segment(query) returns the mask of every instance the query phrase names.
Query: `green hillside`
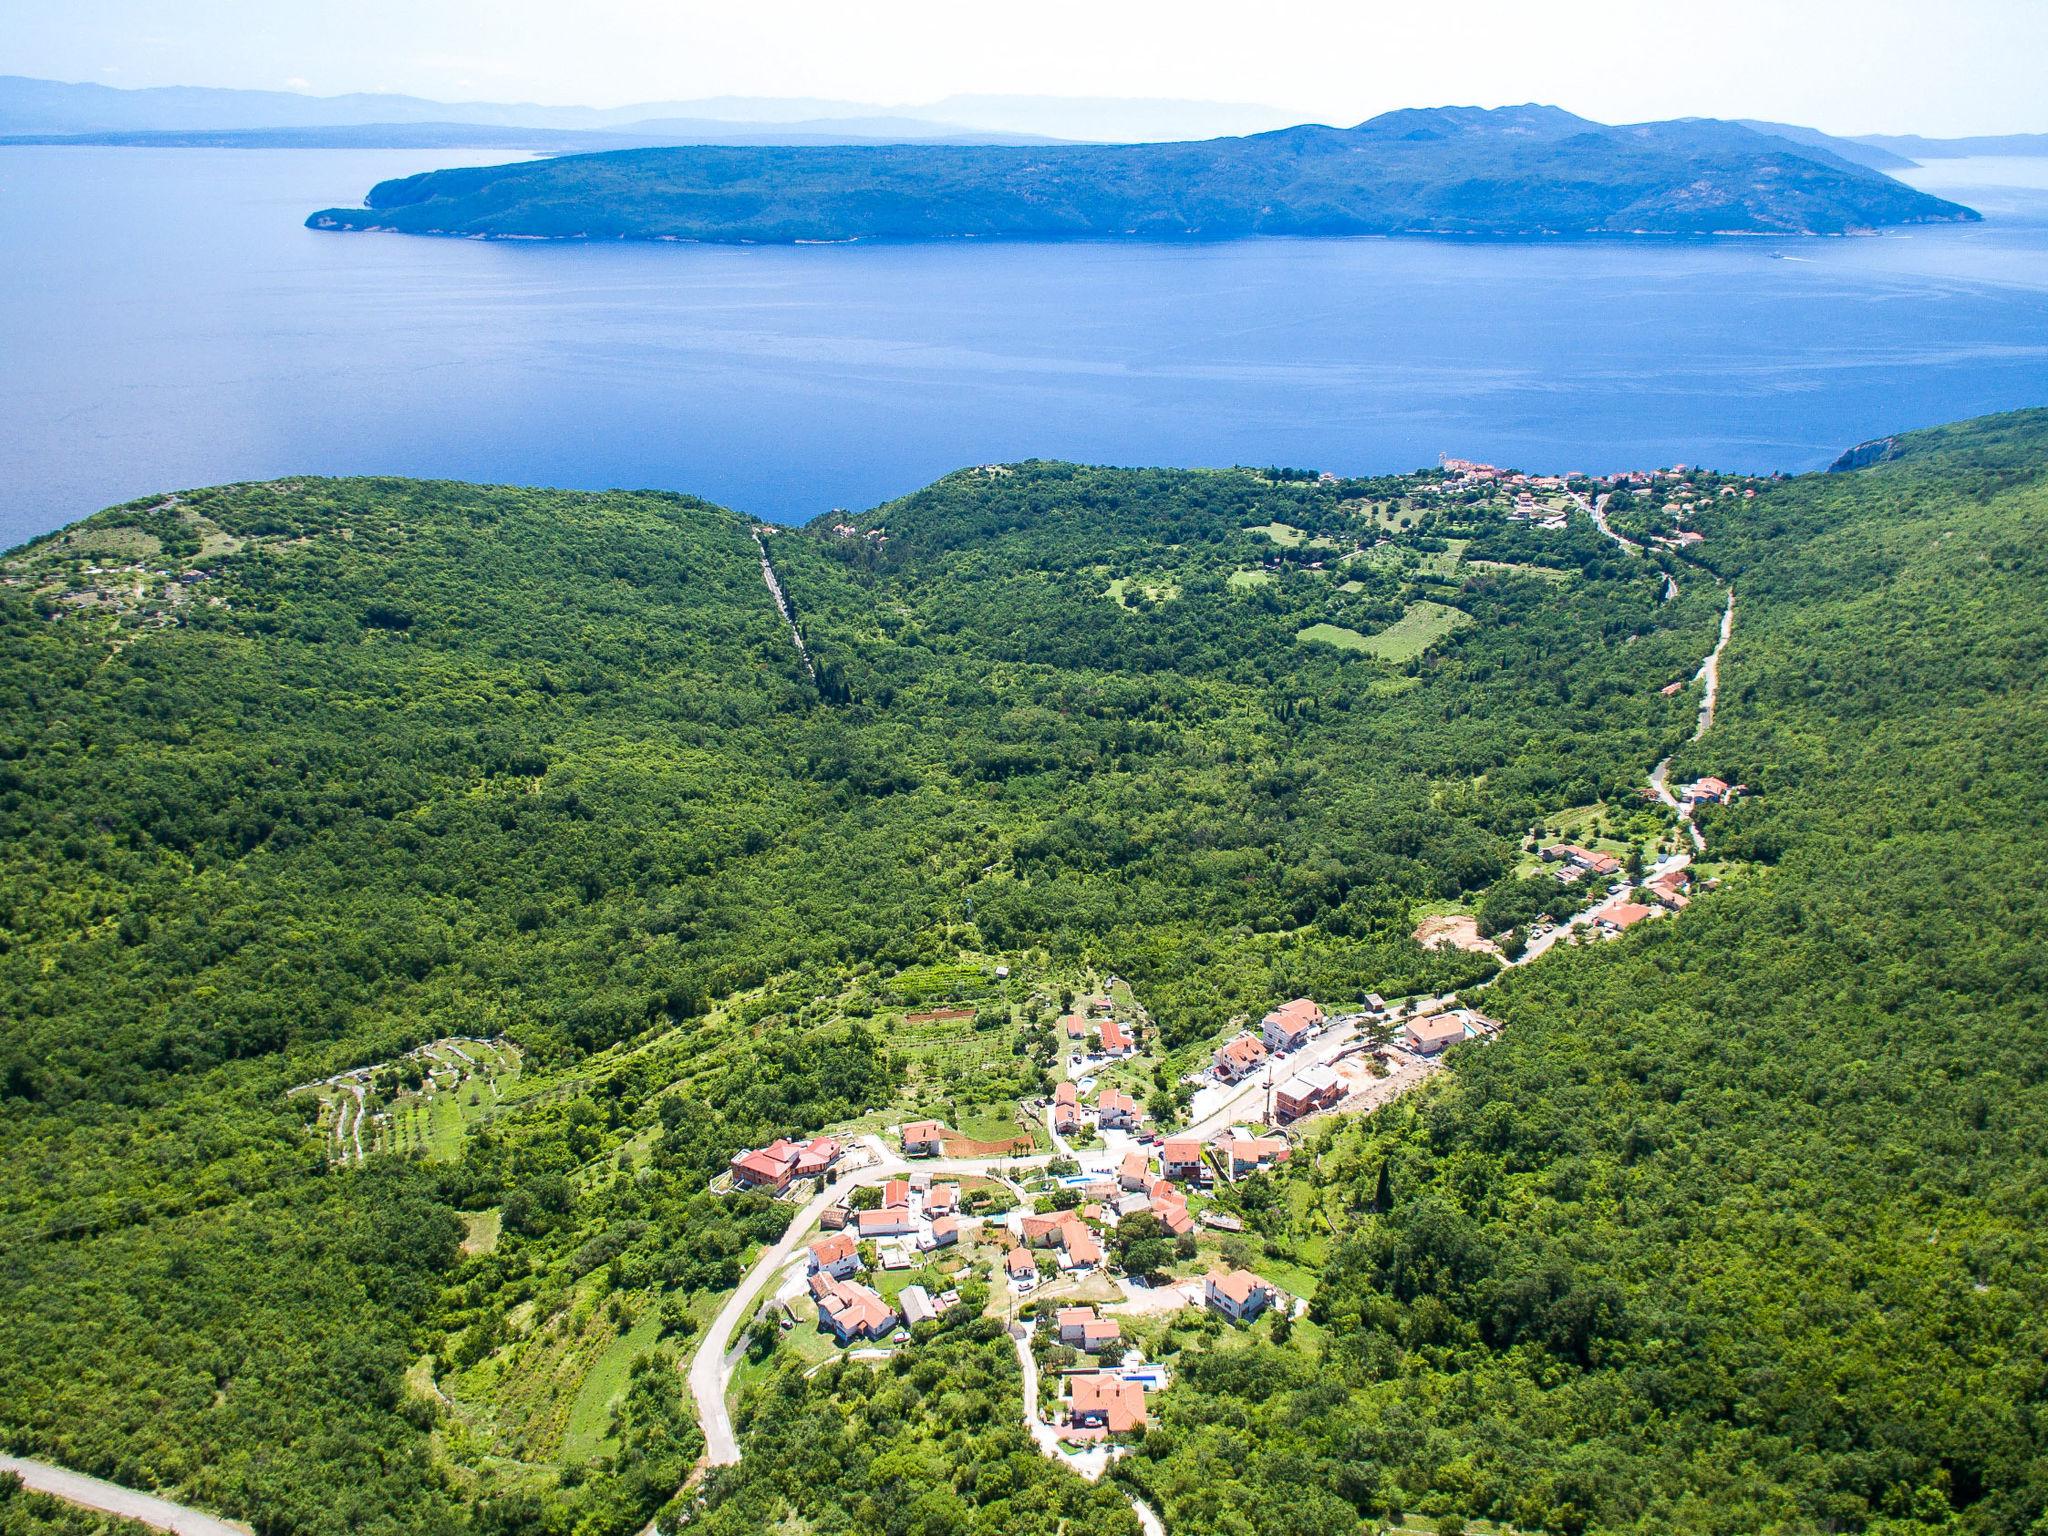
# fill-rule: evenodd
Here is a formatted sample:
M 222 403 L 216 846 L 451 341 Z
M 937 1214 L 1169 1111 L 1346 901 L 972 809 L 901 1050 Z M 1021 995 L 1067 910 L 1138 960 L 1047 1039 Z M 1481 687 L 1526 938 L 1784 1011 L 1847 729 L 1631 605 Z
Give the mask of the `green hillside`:
M 919 1110 L 995 1132 L 1045 1080 L 1056 1013 L 1109 970 L 1147 1012 L 1150 1112 L 1180 1114 L 1184 1071 L 1242 1018 L 1301 992 L 1334 1007 L 1480 981 L 1495 959 L 1414 942 L 1417 918 L 1516 889 L 1535 827 L 1669 836 L 1642 775 L 1691 733 L 1696 699 L 1662 692 L 1711 646 L 1727 581 L 1742 595 L 1717 728 L 1677 764 L 1746 781 L 1753 795 L 1705 814 L 1722 888 L 1621 943 L 1555 951 L 1486 994 L 1508 1029 L 1435 1086 L 1230 1193 L 1252 1259 L 1315 1294 L 1307 1319 L 1187 1346 L 1141 1453 L 1117 1464 L 1177 1531 L 1348 1532 L 1394 1513 L 1550 1530 L 2019 1531 L 2041 1517 L 2042 1130 L 2037 774 L 2047 414 L 1901 437 L 1875 467 L 1706 499 L 1693 557 L 1628 555 L 1582 518 L 1542 533 L 1428 474 L 1326 483 L 1284 471 L 1122 471 L 1040 462 L 963 471 L 874 512 L 761 535 L 816 670 L 791 643 L 745 520 L 689 498 L 310 479 L 150 497 L 0 559 L 0 1445 L 294 1532 L 634 1532 L 682 1484 L 700 1445 L 675 1364 L 788 1208 L 707 1187 L 733 1152 L 780 1134 Z M 1073 1480 L 992 1422 L 1016 1391 L 1009 1345 L 980 1322 L 949 1327 L 881 1373 L 808 1367 L 772 1339 L 750 1371 L 746 1461 L 705 1483 L 709 1529 L 766 1529 L 792 1508 L 815 1529 L 1128 1530 L 1129 1506 Z M 373 1133 L 362 1159 L 336 1144 L 329 1077 L 360 1066 Z M 1424 648 L 1298 644 L 1315 625 L 1374 637 L 1444 609 Z M 507 1070 L 471 1080 L 445 1043 L 469 1040 Z M 470 1101 L 419 1102 L 423 1060 Z M 905 1014 L 952 1000 L 975 1018 L 913 1025 Z
M 328 208 L 308 217 L 309 227 L 451 235 L 765 242 L 982 238 L 1215 239 L 1254 235 L 1699 236 L 1734 233 L 1837 234 L 1905 223 L 1977 218 L 1973 211 L 1920 192 L 1811 140 L 1796 142 L 1725 121 L 1691 120 L 1608 127 L 1547 106 L 1394 111 L 1347 130 L 1309 125 L 1242 138 L 1136 145 L 765 147 L 693 147 L 575 155 L 509 165 L 431 171 L 374 186 L 361 208 Z

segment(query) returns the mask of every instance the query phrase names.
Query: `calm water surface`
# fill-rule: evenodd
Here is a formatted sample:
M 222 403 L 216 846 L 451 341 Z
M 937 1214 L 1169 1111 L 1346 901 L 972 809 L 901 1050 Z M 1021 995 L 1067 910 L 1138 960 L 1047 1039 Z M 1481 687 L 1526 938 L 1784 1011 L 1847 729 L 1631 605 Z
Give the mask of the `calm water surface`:
M 779 520 L 875 503 L 965 464 L 1041 456 L 1124 463 L 1283 463 L 1349 471 L 1412 469 L 1444 451 L 1547 470 L 1690 461 L 1731 469 L 1810 469 L 1857 440 L 1906 427 L 2048 400 L 2048 161 L 1953 161 L 1910 176 L 1986 211 L 1985 224 L 1858 240 L 1533 246 L 1372 240 L 1264 241 L 1208 246 L 940 246 L 771 248 L 493 243 L 311 233 L 299 221 L 387 176 L 489 157 L 462 151 L 177 151 L 0 147 L 0 547 L 114 502 L 164 489 L 297 472 L 382 472 L 541 484 L 683 488 Z

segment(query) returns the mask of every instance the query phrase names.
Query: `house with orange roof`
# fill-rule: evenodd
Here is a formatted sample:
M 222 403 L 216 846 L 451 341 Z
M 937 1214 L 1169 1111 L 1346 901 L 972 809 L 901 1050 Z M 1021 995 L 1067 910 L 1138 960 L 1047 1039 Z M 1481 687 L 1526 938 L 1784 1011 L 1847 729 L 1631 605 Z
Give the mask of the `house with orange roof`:
M 1077 1220 L 1069 1210 L 1042 1214 L 1026 1213 L 1020 1217 L 1019 1228 L 1024 1244 L 1028 1247 L 1052 1247 L 1058 1243 L 1060 1230 L 1068 1223 Z
M 907 1206 L 885 1207 L 861 1211 L 855 1219 L 859 1235 L 864 1238 L 909 1234 L 916 1230 L 915 1219 Z
M 1225 1082 L 1236 1082 L 1255 1071 L 1267 1060 L 1268 1052 L 1261 1040 L 1247 1033 L 1237 1037 L 1216 1052 L 1213 1063 L 1215 1075 Z
M 1204 1301 L 1206 1305 L 1235 1322 L 1249 1321 L 1280 1300 L 1279 1288 L 1249 1271 L 1211 1271 L 1204 1280 Z
M 1224 1155 L 1229 1174 L 1233 1179 L 1262 1170 L 1287 1159 L 1291 1149 L 1283 1138 L 1226 1135 L 1218 1141 L 1218 1150 Z
M 1090 1354 L 1101 1354 L 1116 1348 L 1121 1342 L 1120 1324 L 1114 1319 L 1098 1318 L 1088 1321 L 1083 1327 L 1080 1347 Z
M 1096 1321 L 1099 1315 L 1093 1306 L 1082 1305 L 1058 1308 L 1055 1314 L 1055 1325 L 1059 1342 L 1068 1345 L 1079 1345 L 1084 1337 L 1086 1325 Z
M 1124 1057 L 1136 1052 L 1136 1041 L 1114 1018 L 1103 1021 L 1100 1027 L 1100 1048 L 1104 1054 L 1116 1057 Z
M 1095 1268 L 1102 1262 L 1103 1250 L 1098 1239 L 1086 1226 L 1077 1220 L 1061 1230 L 1061 1269 L 1067 1271 L 1081 1271 Z
M 742 1188 L 764 1188 L 779 1194 L 794 1179 L 803 1147 L 785 1138 L 779 1138 L 767 1147 L 744 1152 L 732 1158 L 730 1166 L 735 1185 Z
M 1098 1124 L 1106 1128 L 1128 1129 L 1135 1125 L 1138 1117 L 1137 1103 L 1132 1095 L 1112 1087 L 1106 1087 L 1098 1094 L 1097 1107 Z
M 900 1130 L 902 1150 L 906 1156 L 936 1156 L 942 1152 L 945 1134 L 945 1128 L 937 1122 L 921 1121 L 903 1125 Z
M 946 1183 L 931 1186 L 924 1203 L 924 1214 L 930 1220 L 939 1216 L 951 1214 L 957 1209 L 959 1185 Z
M 1600 909 L 1595 915 L 1595 923 L 1604 936 L 1614 937 L 1653 915 L 1654 909 L 1644 904 L 1623 900 L 1617 900 Z
M 1125 1155 L 1119 1166 L 1118 1179 L 1119 1185 L 1126 1190 L 1143 1190 L 1150 1181 L 1149 1159 L 1143 1151 L 1133 1150 Z
M 1143 1389 L 1139 1384 L 1109 1372 L 1075 1374 L 1067 1379 L 1069 1421 L 1075 1428 L 1101 1428 L 1113 1435 L 1127 1433 L 1147 1423 Z
M 1291 1051 L 1303 1045 L 1324 1022 L 1324 1013 L 1311 998 L 1296 998 L 1269 1012 L 1262 1021 L 1262 1042 L 1268 1050 L 1277 1053 Z
M 1191 1135 L 1165 1138 L 1161 1150 L 1161 1171 L 1166 1179 L 1195 1182 L 1207 1181 L 1209 1168 L 1200 1139 Z
M 882 1205 L 887 1208 L 906 1207 L 910 1204 L 911 1192 L 911 1185 L 908 1180 L 900 1178 L 892 1178 L 883 1185 Z
M 812 1273 L 825 1272 L 836 1278 L 844 1278 L 856 1272 L 861 1267 L 856 1240 L 851 1232 L 842 1231 L 835 1234 L 813 1240 L 808 1246 L 808 1270 Z
M 795 1164 L 795 1175 L 799 1178 L 818 1177 L 828 1171 L 836 1162 L 844 1150 L 842 1143 L 832 1137 L 820 1136 L 811 1140 L 802 1147 Z
M 958 1219 L 950 1215 L 943 1215 L 934 1220 L 931 1225 L 929 1237 L 921 1242 L 922 1247 L 932 1250 L 957 1244 L 960 1230 Z
M 1040 1274 L 1035 1258 L 1028 1248 L 1020 1246 L 1010 1250 L 1005 1259 L 1005 1268 L 1012 1283 L 1020 1290 L 1029 1290 L 1039 1282 Z
M 1168 1196 L 1156 1196 L 1152 1202 L 1151 1209 L 1153 1214 L 1170 1234 L 1177 1237 L 1192 1229 L 1194 1224 L 1184 1197 L 1176 1193 Z
M 896 1326 L 897 1314 L 877 1292 L 856 1282 L 840 1279 L 821 1271 L 810 1276 L 810 1291 L 818 1307 L 820 1326 L 831 1330 L 843 1345 L 858 1339 L 883 1337 Z
M 1401 1027 L 1400 1036 L 1410 1051 L 1425 1057 L 1434 1057 L 1467 1038 L 1463 1021 L 1450 1014 L 1436 1014 L 1409 1021 Z

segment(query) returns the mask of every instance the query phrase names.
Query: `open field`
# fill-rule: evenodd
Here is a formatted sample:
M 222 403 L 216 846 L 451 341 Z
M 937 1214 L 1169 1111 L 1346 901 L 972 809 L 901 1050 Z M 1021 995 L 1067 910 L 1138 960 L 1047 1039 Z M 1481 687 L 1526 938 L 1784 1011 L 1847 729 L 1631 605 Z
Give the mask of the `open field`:
M 1319 644 L 1346 651 L 1365 652 L 1371 649 L 1368 637 L 1354 630 L 1325 622 L 1320 622 L 1304 629 L 1296 635 L 1297 642 Z
M 1412 604 L 1398 621 L 1368 638 L 1359 648 L 1381 660 L 1401 662 L 1419 657 L 1430 647 L 1473 621 L 1462 611 L 1444 604 L 1423 600 Z

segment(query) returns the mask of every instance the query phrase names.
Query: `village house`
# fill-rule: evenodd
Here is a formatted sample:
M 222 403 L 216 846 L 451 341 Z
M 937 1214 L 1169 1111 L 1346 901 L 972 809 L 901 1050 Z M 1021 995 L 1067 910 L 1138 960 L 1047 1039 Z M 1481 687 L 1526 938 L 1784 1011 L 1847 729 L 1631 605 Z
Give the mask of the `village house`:
M 1262 1021 L 1262 1042 L 1268 1050 L 1277 1053 L 1295 1050 L 1305 1043 L 1324 1021 L 1324 1013 L 1312 999 L 1297 998 L 1268 1013 Z
M 1679 797 L 1682 803 L 1693 805 L 1712 803 L 1727 803 L 1740 793 L 1744 786 L 1732 786 L 1719 777 L 1709 775 L 1687 784 L 1681 791 Z
M 1614 937 L 1653 915 L 1654 909 L 1644 904 L 1623 900 L 1610 903 L 1596 914 L 1594 922 L 1604 937 Z
M 810 1276 L 810 1292 L 817 1305 L 820 1326 L 831 1330 L 842 1344 L 865 1338 L 882 1338 L 896 1325 L 897 1315 L 878 1293 L 857 1282 L 839 1279 L 822 1271 Z
M 900 1132 L 903 1153 L 907 1156 L 936 1156 L 942 1153 L 945 1128 L 936 1122 L 922 1121 L 902 1125 Z
M 1028 1291 L 1039 1283 L 1040 1274 L 1035 1258 L 1027 1248 L 1019 1247 L 1011 1250 L 1006 1256 L 1005 1267 L 1010 1280 L 1018 1291 Z
M 1056 1085 L 1052 1107 L 1052 1124 L 1055 1131 L 1064 1133 L 1078 1128 L 1080 1120 L 1077 1091 L 1073 1083 L 1064 1081 Z
M 1063 1271 L 1076 1272 L 1089 1270 L 1101 1265 L 1104 1250 L 1095 1234 L 1078 1220 L 1061 1229 L 1060 1266 Z
M 1332 1107 L 1344 1098 L 1345 1092 L 1341 1079 L 1328 1066 L 1315 1066 L 1305 1070 L 1277 1088 L 1275 1094 L 1275 1115 L 1282 1123 Z
M 820 1136 L 806 1143 L 798 1157 L 795 1171 L 798 1178 L 818 1177 L 829 1171 L 844 1151 L 843 1144 L 835 1138 Z
M 1278 1288 L 1247 1270 L 1209 1273 L 1204 1280 L 1204 1300 L 1206 1305 L 1234 1322 L 1249 1321 L 1280 1300 Z
M 786 1138 L 779 1138 L 768 1146 L 742 1153 L 732 1159 L 730 1166 L 734 1183 L 740 1188 L 763 1188 L 779 1194 L 797 1175 L 798 1166 L 805 1150 L 802 1145 Z
M 1133 1150 L 1125 1155 L 1119 1167 L 1118 1180 L 1120 1187 L 1125 1190 L 1142 1190 L 1150 1181 L 1149 1159 L 1142 1151 Z
M 1194 1224 L 1189 1212 L 1185 1196 L 1176 1191 L 1166 1194 L 1156 1194 L 1151 1201 L 1151 1211 L 1168 1233 L 1176 1237 L 1191 1230 Z
M 898 1298 L 906 1325 L 912 1325 L 937 1319 L 938 1311 L 925 1288 L 914 1283 L 905 1287 Z
M 845 1278 L 858 1271 L 861 1262 L 853 1233 L 842 1231 L 833 1235 L 813 1240 L 808 1246 L 808 1269 L 810 1273 L 825 1272 L 836 1278 Z
M 856 1218 L 856 1225 L 861 1238 L 906 1235 L 916 1231 L 916 1221 L 907 1206 L 886 1207 L 861 1211 Z
M 1283 1139 L 1276 1137 L 1258 1137 L 1227 1134 L 1217 1142 L 1218 1149 L 1224 1156 L 1228 1173 L 1233 1180 L 1272 1166 L 1290 1156 L 1289 1144 Z
M 1129 1129 L 1135 1126 L 1138 1116 L 1137 1104 L 1133 1096 L 1114 1088 L 1104 1088 L 1098 1096 L 1097 1107 L 1098 1123 L 1105 1128 Z
M 1161 1172 L 1166 1179 L 1188 1182 L 1205 1182 L 1210 1175 L 1202 1141 L 1192 1136 L 1167 1137 L 1161 1146 Z
M 1019 1229 L 1023 1243 L 1028 1247 L 1051 1247 L 1057 1245 L 1061 1229 L 1070 1222 L 1079 1220 L 1071 1211 L 1047 1213 L 1024 1213 L 1019 1219 Z
M 1104 1020 L 1100 1028 L 1100 1048 L 1103 1054 L 1114 1057 L 1126 1057 L 1136 1052 L 1136 1041 L 1115 1019 Z
M 957 1245 L 959 1233 L 958 1218 L 948 1215 L 939 1217 L 932 1222 L 928 1236 L 921 1239 L 919 1246 L 926 1251 Z
M 1091 1026 L 1085 1018 L 1078 1015 L 1065 1017 L 1062 1022 L 1065 1034 L 1070 1040 L 1085 1041 L 1091 1033 Z
M 1105 1428 L 1111 1435 L 1127 1433 L 1146 1424 L 1147 1416 L 1143 1390 L 1139 1384 L 1108 1372 L 1073 1375 L 1067 1379 L 1069 1420 L 1075 1428 Z
M 1259 1039 L 1248 1034 L 1242 1034 L 1214 1053 L 1214 1074 L 1224 1082 L 1237 1082 L 1258 1069 L 1267 1059 L 1267 1050 Z
M 1647 888 L 1658 902 L 1673 911 L 1684 910 L 1689 904 L 1688 890 L 1691 881 L 1685 870 L 1674 870 L 1658 877 L 1650 882 Z
M 1084 1343 L 1087 1326 L 1100 1320 L 1094 1306 L 1083 1305 L 1058 1308 L 1055 1315 L 1055 1324 L 1059 1343 L 1078 1347 Z
M 912 1187 L 910 1181 L 900 1178 L 892 1178 L 884 1183 L 881 1204 L 885 1207 L 906 1207 L 910 1205 Z
M 925 1199 L 923 1213 L 928 1220 L 954 1213 L 957 1208 L 959 1185 L 949 1183 L 932 1185 Z
M 1410 1021 L 1401 1027 L 1400 1037 L 1409 1050 L 1420 1056 L 1435 1057 L 1466 1038 L 1466 1026 L 1460 1019 L 1450 1014 L 1437 1014 Z

